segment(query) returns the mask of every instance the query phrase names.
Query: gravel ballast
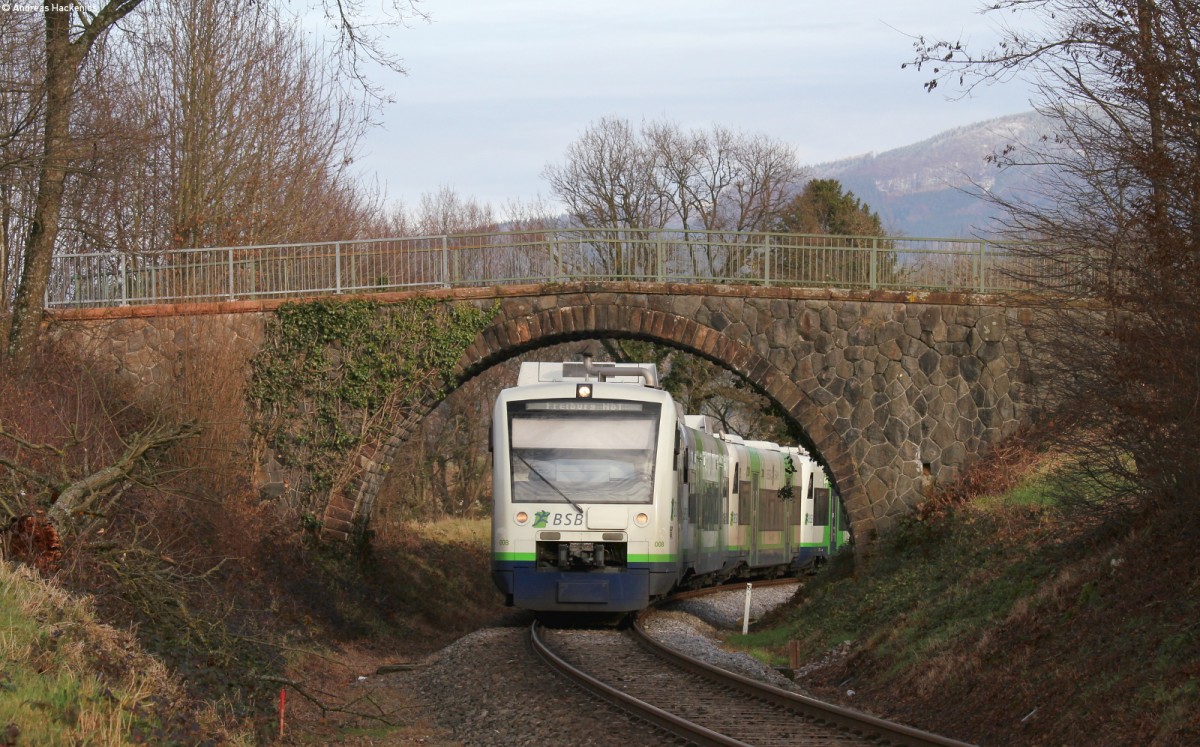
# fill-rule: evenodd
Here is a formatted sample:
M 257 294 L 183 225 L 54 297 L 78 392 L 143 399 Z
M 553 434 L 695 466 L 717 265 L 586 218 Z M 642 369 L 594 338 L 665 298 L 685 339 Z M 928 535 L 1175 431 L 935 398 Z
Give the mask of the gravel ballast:
M 595 700 L 552 671 L 529 648 L 526 624 L 489 628 L 465 636 L 428 659 L 415 670 L 384 675 L 390 687 L 401 687 L 456 740 L 469 747 L 560 744 L 592 746 L 663 744 L 666 737 L 644 724 L 636 724 L 615 708 Z M 717 643 L 718 628 L 740 630 L 745 594 L 738 590 L 680 602 L 649 620 L 646 631 L 664 644 L 736 673 L 792 689 L 790 681 L 746 654 L 725 652 Z M 779 586 L 752 590 L 751 621 L 792 597 L 796 586 Z

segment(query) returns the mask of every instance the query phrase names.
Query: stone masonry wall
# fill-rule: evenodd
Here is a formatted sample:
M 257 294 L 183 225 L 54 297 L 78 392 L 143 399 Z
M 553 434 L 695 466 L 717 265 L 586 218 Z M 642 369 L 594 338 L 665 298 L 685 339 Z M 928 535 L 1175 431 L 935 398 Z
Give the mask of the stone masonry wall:
M 856 536 L 867 539 L 889 528 L 918 501 L 929 480 L 949 481 L 991 445 L 1012 434 L 1029 415 L 1033 389 L 1026 363 L 1028 309 L 1002 306 L 996 299 L 890 293 L 833 293 L 781 288 L 576 283 L 497 289 L 465 289 L 441 292 L 447 300 L 489 305 L 499 296 L 501 313 L 466 352 L 458 368 L 460 382 L 520 352 L 560 342 L 601 336 L 638 338 L 669 344 L 712 360 L 738 373 L 776 401 L 808 434 L 844 496 Z M 238 308 L 194 316 L 183 314 L 55 322 L 60 335 L 74 340 L 120 377 L 155 391 L 180 384 L 190 354 L 229 356 L 245 364 L 262 343 L 266 306 L 258 305 L 249 314 Z M 357 517 L 369 518 L 374 498 L 395 453 L 436 402 L 430 401 L 409 416 L 381 452 L 361 459 L 361 479 L 352 494 L 333 497 L 324 514 L 328 535 L 347 536 Z
M 157 397 L 169 389 L 186 385 L 188 379 L 201 374 L 201 363 L 208 364 L 216 360 L 241 371 L 263 343 L 266 317 L 261 313 L 211 314 L 178 314 L 132 317 L 69 318 L 51 323 L 53 332 L 58 339 L 76 348 L 119 381 L 130 385 L 150 397 Z

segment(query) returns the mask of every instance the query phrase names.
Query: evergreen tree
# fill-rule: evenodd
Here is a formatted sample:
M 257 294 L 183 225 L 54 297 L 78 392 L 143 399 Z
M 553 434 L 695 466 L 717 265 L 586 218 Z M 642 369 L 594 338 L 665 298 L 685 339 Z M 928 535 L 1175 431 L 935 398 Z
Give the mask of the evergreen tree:
M 815 179 L 808 182 L 803 191 L 781 210 L 773 227 L 775 231 L 788 233 L 831 234 L 860 237 L 884 235 L 883 225 L 878 215 L 850 191 L 846 191 L 836 179 Z
M 810 234 L 821 238 L 783 238 L 774 260 L 771 278 L 801 283 L 811 281 L 842 286 L 875 288 L 898 284 L 902 274 L 890 241 L 880 240 L 885 234 L 881 219 L 863 202 L 834 179 L 815 179 L 808 182 L 804 189 L 778 212 L 771 230 L 783 234 Z

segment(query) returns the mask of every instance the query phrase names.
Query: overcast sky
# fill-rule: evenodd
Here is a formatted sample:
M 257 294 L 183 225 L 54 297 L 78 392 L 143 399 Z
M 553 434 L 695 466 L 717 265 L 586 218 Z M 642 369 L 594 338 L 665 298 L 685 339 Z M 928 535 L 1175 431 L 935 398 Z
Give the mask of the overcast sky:
M 686 128 L 720 124 L 751 133 L 763 133 L 793 146 L 802 165 L 908 145 L 950 128 L 1030 109 L 1028 89 L 1017 83 L 987 87 L 965 100 L 949 101 L 943 93 L 925 94 L 922 74 L 899 67 L 912 56 L 913 35 L 948 36 L 983 45 L 994 36 L 994 19 L 979 15 L 977 0 L 420 0 L 431 19 L 394 32 L 391 41 L 409 73 L 379 79 L 396 101 L 383 111 L 383 126 L 370 134 L 360 153 L 360 166 L 378 179 L 390 198 L 415 208 L 422 194 L 448 185 L 461 195 L 489 203 L 502 214 L 508 201 L 552 197 L 540 173 L 548 162 L 560 163 L 566 149 L 589 125 L 606 116 L 623 117 L 636 124 L 646 119 L 669 119 Z

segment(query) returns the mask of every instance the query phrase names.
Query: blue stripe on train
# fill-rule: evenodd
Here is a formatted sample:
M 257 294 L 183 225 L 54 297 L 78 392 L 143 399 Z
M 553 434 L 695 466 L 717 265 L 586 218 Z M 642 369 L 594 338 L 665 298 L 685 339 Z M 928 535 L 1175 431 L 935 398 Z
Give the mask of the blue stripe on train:
M 503 593 L 512 595 L 514 606 L 536 611 L 591 612 L 623 612 L 640 610 L 648 605 L 651 597 L 665 594 L 675 584 L 676 572 L 675 564 L 652 564 L 664 570 L 651 570 L 650 564 L 642 564 L 638 567 L 602 572 L 564 572 L 553 570 L 538 570 L 527 563 L 495 561 L 493 565 L 493 577 Z

